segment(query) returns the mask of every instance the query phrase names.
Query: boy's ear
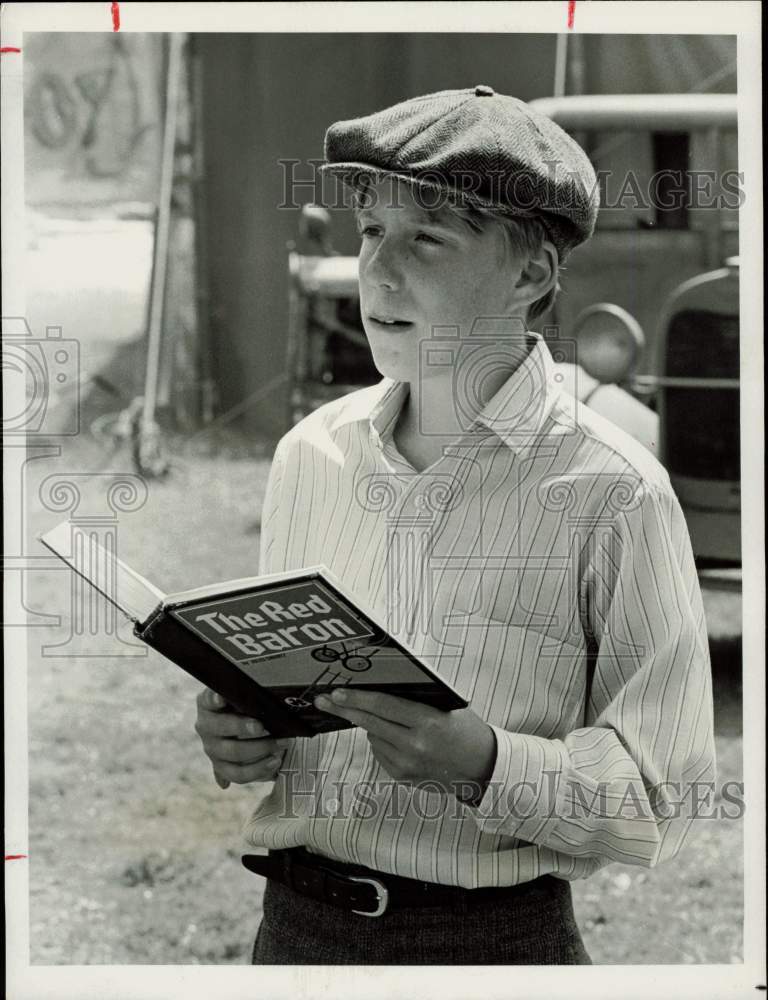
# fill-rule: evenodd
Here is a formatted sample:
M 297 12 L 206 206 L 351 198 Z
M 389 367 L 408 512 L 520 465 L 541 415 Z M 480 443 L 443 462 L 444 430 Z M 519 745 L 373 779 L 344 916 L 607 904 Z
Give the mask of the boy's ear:
M 519 298 L 524 298 L 529 304 L 544 296 L 556 285 L 558 278 L 558 256 L 554 245 L 549 241 L 543 241 L 538 253 L 531 257 L 525 265 L 515 286 Z

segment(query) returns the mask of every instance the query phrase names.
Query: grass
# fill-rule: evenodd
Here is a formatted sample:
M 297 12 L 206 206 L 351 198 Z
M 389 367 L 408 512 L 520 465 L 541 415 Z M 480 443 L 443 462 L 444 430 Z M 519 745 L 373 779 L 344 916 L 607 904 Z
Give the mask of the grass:
M 219 790 L 193 729 L 197 683 L 157 655 L 80 658 L 41 655 L 42 644 L 63 640 L 67 621 L 59 629 L 33 629 L 29 649 L 30 877 L 31 961 L 35 964 L 246 964 L 260 917 L 261 881 L 241 868 L 240 828 L 260 793 L 257 786 Z M 742 961 L 742 824 L 738 820 L 701 823 L 676 861 L 652 870 L 613 865 L 573 887 L 577 916 L 594 963 L 725 963 Z M 175 458 L 171 477 L 151 485 L 148 503 L 137 513 L 123 515 L 119 531 L 120 555 L 167 591 L 255 573 L 258 560 L 258 519 L 269 462 L 220 452 L 214 455 L 193 448 Z M 738 645 L 739 602 L 732 596 L 705 595 L 718 631 L 714 644 L 720 781 L 740 779 L 742 762 Z M 67 572 L 32 573 L 29 607 L 65 613 L 70 601 Z M 106 469 L 104 455 L 83 437 L 68 445 L 63 459 L 40 461 L 39 479 L 55 471 Z M 62 517 L 36 505 L 30 511 L 30 533 L 43 531 Z M 126 455 L 113 458 L 113 468 L 128 468 Z

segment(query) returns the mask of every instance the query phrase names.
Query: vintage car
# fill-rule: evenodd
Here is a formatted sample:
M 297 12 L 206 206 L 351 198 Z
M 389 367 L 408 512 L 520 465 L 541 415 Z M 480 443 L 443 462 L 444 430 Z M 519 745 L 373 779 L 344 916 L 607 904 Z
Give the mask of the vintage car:
M 600 382 L 620 385 L 658 414 L 657 455 L 666 467 L 685 514 L 698 566 L 724 583 L 738 583 L 741 560 L 739 350 L 738 175 L 735 169 L 737 110 L 735 94 L 581 96 L 538 100 L 532 103 L 575 136 L 598 136 L 598 148 L 586 146 L 593 158 L 626 135 L 644 138 L 650 147 L 649 178 L 670 180 L 671 187 L 655 186 L 656 202 L 645 206 L 648 215 L 631 220 L 636 225 L 601 226 L 571 267 L 569 277 L 582 296 L 596 274 L 600 297 L 611 301 L 597 305 L 585 301 L 578 316 L 563 310 L 556 321 L 577 340 L 579 364 Z M 618 406 L 607 406 L 603 414 L 624 427 Z M 563 296 L 559 304 L 579 308 L 571 296 Z
M 569 260 L 566 290 L 539 328 L 549 343 L 569 391 L 643 443 L 664 463 L 685 513 L 699 570 L 738 587 L 740 577 L 739 310 L 735 214 L 716 210 L 702 213 L 679 198 L 674 210 L 657 211 L 657 218 L 599 221 L 595 236 Z M 379 380 L 362 327 L 357 294 L 357 257 L 337 255 L 331 246 L 329 214 L 320 206 L 304 206 L 299 244 L 290 246 L 289 423 L 293 423 L 325 401 Z M 653 140 L 655 170 L 675 174 L 662 155 L 689 157 L 691 137 L 704 135 L 704 161 L 721 175 L 721 133 L 736 127 L 736 102 L 731 95 L 624 95 L 543 99 L 533 103 L 584 142 L 588 133 L 615 135 L 644 134 Z M 555 349 L 565 342 L 575 345 L 575 353 Z

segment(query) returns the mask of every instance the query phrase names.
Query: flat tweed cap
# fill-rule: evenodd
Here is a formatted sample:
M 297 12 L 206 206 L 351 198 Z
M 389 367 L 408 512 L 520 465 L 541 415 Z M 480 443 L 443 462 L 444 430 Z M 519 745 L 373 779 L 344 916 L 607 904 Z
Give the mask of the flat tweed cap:
M 593 235 L 599 206 L 599 191 L 594 170 L 583 149 L 552 120 L 516 98 L 495 93 L 492 88 L 484 85 L 469 89 L 443 91 L 415 98 L 367 116 L 335 123 L 326 131 L 324 172 L 338 175 L 353 188 L 391 176 L 407 181 L 423 192 L 420 200 L 425 207 L 437 207 L 440 192 L 457 201 L 484 206 L 506 216 L 540 218 L 557 249 L 561 262 L 573 248 Z

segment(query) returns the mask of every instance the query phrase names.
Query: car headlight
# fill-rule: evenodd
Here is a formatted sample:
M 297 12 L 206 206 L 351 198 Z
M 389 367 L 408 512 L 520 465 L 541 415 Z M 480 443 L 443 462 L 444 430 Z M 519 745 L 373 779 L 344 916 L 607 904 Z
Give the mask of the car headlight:
M 637 364 L 645 343 L 642 327 L 628 311 L 613 303 L 598 303 L 583 310 L 576 318 L 573 329 L 577 345 L 577 361 L 586 372 L 603 384 L 621 383 L 626 380 Z

